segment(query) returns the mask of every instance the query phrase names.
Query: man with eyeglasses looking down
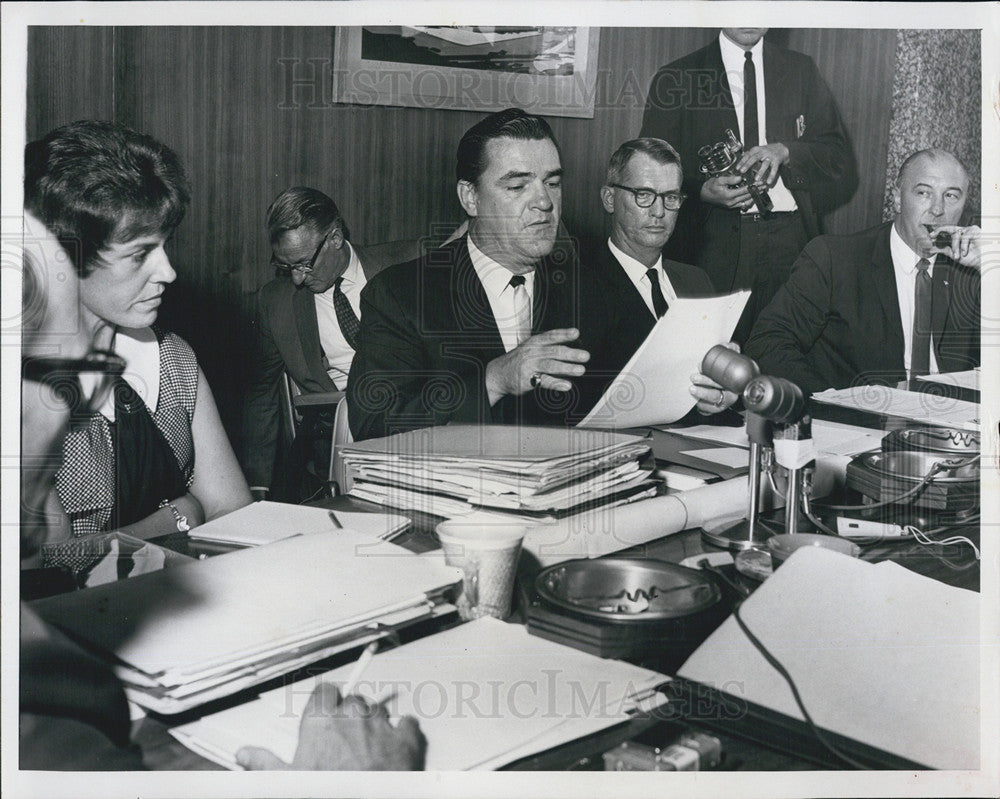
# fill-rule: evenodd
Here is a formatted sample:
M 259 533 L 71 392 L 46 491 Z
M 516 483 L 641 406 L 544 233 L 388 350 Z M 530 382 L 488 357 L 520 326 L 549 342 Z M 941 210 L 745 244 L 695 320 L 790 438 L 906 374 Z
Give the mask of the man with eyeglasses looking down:
M 370 279 L 388 265 L 419 255 L 419 241 L 397 242 L 365 248 L 352 245 L 345 222 L 334 200 L 315 188 L 296 186 L 280 192 L 267 211 L 267 231 L 272 250 L 271 265 L 277 275 L 259 291 L 257 320 L 259 332 L 254 374 L 245 402 L 241 459 L 254 499 L 267 499 L 271 491 L 279 426 L 279 386 L 284 371 L 305 395 L 345 390 L 357 343 L 361 291 Z M 317 410 L 306 408 L 289 465 L 292 477 L 285 479 L 285 491 L 305 493 L 288 499 L 302 499 L 314 492 L 314 486 L 301 487 L 304 463 L 311 460 L 320 477 L 329 458 L 333 411 L 329 406 Z

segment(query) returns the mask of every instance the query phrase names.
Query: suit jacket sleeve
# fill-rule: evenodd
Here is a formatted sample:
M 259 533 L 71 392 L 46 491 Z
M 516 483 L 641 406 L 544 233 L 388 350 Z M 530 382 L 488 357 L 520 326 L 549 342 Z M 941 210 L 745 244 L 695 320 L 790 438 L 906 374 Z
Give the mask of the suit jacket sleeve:
M 829 388 L 829 381 L 812 364 L 808 354 L 823 332 L 826 325 L 831 306 L 833 260 L 828 247 L 821 238 L 810 243 L 796 261 L 789 279 L 758 318 L 746 346 L 746 353 L 758 362 L 762 373 L 791 380 L 808 394 Z
M 803 75 L 800 101 L 805 110 L 785 122 L 792 127 L 800 116 L 805 128 L 802 136 L 796 137 L 792 128 L 784 130 L 791 135 L 775 138 L 789 148 L 789 161 L 782 167 L 781 174 L 789 190 L 807 192 L 815 213 L 823 213 L 850 199 L 857 186 L 857 174 L 854 154 L 838 111 L 836 101 L 811 58 L 796 53 L 801 64 L 790 64 L 788 68 Z M 768 99 L 768 114 L 772 113 L 771 108 L 784 107 L 794 112 L 796 107 L 784 98 L 773 103 Z
M 663 139 L 679 150 L 683 148 L 685 143 L 683 115 L 687 113 L 685 99 L 690 93 L 693 78 L 692 73 L 714 80 L 712 73 L 706 70 L 695 70 L 680 65 L 668 64 L 657 71 L 650 83 L 639 137 L 651 137 Z M 698 198 L 706 178 L 688 157 L 684 166 L 683 190 L 691 197 Z M 707 141 L 699 144 L 711 144 Z
M 493 415 L 488 403 L 482 366 L 474 358 L 450 357 L 447 339 L 438 340 L 427 336 L 420 326 L 422 289 L 420 282 L 420 263 L 400 264 L 379 274 L 363 289 L 361 297 L 361 323 L 356 354 L 349 376 L 347 390 L 350 427 L 356 440 L 378 437 L 406 430 L 455 422 L 479 423 L 493 421 Z
M 262 289 L 258 296 L 258 324 L 257 347 L 251 381 L 244 404 L 243 431 L 241 453 L 241 459 L 246 478 L 250 485 L 270 488 L 275 457 L 279 426 L 279 391 L 284 362 L 273 338 L 268 304 Z

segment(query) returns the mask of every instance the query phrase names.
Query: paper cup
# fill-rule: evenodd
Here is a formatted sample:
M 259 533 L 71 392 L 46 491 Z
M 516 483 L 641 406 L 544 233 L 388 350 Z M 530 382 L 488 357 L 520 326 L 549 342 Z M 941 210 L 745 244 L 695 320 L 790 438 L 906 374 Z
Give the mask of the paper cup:
M 463 588 L 457 604 L 461 617 L 466 620 L 487 616 L 503 619 L 510 613 L 511 601 L 519 553 L 526 530 L 525 525 L 482 522 L 477 523 L 456 520 L 441 522 L 436 529 L 448 564 L 463 568 Z

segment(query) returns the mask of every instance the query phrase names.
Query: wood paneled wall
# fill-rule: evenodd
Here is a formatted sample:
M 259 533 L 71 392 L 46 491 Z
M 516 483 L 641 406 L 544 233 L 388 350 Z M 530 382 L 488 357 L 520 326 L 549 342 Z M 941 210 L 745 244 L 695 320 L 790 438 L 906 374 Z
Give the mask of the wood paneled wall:
M 108 27 L 34 27 L 29 29 L 28 45 L 26 131 L 29 142 L 59 125 L 82 119 L 102 119 L 111 120 L 115 118 L 113 59 L 116 29 Z
M 286 186 L 306 183 L 335 198 L 358 244 L 434 235 L 462 218 L 454 190 L 454 152 L 462 133 L 481 116 L 472 112 L 332 105 L 330 77 L 333 32 L 332 28 L 40 27 L 29 30 L 27 134 L 32 139 L 60 124 L 84 117 L 115 119 L 160 138 L 179 153 L 193 182 L 193 197 L 188 216 L 173 241 L 171 256 L 180 275 L 163 308 L 160 322 L 186 336 L 199 354 L 230 432 L 237 435 L 238 408 L 248 364 L 254 291 L 270 278 L 263 218 L 270 200 Z M 594 119 L 550 118 L 566 167 L 563 216 L 573 230 L 599 230 L 604 222 L 597 195 L 611 151 L 639 131 L 648 82 L 659 66 L 711 41 L 714 29 L 648 28 L 602 29 Z M 877 222 L 882 199 L 895 41 L 895 31 L 798 30 L 771 32 L 782 43 L 812 55 L 833 90 L 858 152 L 862 185 L 852 201 L 832 215 L 827 228 L 845 233 Z
M 892 101 L 897 32 L 881 30 L 836 30 L 792 29 L 787 31 L 787 47 L 810 54 L 834 94 L 852 142 L 858 165 L 859 188 L 850 202 L 828 215 L 825 221 L 826 231 L 842 233 L 853 232 L 879 223 L 882 219 L 882 201 L 877 187 L 884 184 L 886 169 Z

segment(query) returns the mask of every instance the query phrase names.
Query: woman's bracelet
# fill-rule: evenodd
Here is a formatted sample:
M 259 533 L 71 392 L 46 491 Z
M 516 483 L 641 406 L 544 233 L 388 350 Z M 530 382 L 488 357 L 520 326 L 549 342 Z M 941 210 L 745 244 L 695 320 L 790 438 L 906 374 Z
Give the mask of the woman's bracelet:
M 182 515 L 176 507 L 170 501 L 165 499 L 160 503 L 159 508 L 169 508 L 176 522 L 176 528 L 178 532 L 187 532 L 191 529 L 186 516 Z

